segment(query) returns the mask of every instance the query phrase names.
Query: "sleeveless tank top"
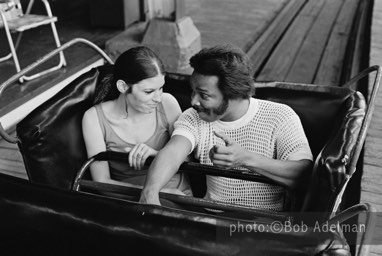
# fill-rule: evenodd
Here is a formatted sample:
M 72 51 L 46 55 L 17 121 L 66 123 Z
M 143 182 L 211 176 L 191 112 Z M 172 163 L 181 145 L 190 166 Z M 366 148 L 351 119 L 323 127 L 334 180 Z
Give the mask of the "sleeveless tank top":
M 95 106 L 95 107 L 106 146 L 106 150 L 109 151 L 126 152 L 125 148 L 133 148 L 135 145 L 124 140 L 118 136 L 112 128 L 105 115 L 100 104 Z M 131 183 L 137 185 L 143 185 L 147 174 L 147 169 L 135 170 L 126 163 L 111 161 L 109 163 L 110 175 L 112 179 Z M 158 151 L 163 148 L 170 138 L 169 129 L 169 125 L 161 102 L 156 109 L 156 129 L 150 138 L 143 143 Z

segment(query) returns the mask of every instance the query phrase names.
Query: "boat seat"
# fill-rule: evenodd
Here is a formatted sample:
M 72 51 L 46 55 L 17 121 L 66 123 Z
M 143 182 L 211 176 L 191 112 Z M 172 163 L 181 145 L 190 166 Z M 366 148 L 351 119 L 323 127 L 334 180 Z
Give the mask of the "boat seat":
M 21 71 L 19 58 L 16 51 L 21 40 L 22 34 L 24 31 L 36 28 L 45 25 L 51 25 L 52 32 L 54 37 L 55 43 L 58 48 L 61 45 L 55 23 L 57 21 L 57 17 L 52 15 L 52 12 L 48 0 L 42 0 L 46 10 L 47 15 L 38 15 L 30 13 L 34 3 L 34 0 L 30 0 L 26 12 L 24 13 L 21 5 L 20 0 L 0 0 L 0 12 L 1 16 L 0 23 L 0 28 L 4 28 L 10 49 L 10 53 L 0 58 L 0 62 L 8 60 L 12 57 L 17 72 Z M 66 65 L 66 61 L 63 52 L 60 52 L 60 59 L 57 65 L 30 76 L 22 76 L 19 80 L 21 83 L 25 80 L 31 80 L 54 71 L 57 70 Z M 15 33 L 19 33 L 16 43 L 14 43 L 11 33 Z

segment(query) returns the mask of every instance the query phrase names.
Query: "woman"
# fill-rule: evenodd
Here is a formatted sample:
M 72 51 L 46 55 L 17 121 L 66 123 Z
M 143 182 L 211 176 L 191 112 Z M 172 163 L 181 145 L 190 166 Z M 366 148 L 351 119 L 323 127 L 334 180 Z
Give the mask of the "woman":
M 122 152 L 129 152 L 128 163 L 114 162 L 95 162 L 89 167 L 94 181 L 141 188 L 144 184 L 147 172 L 142 168 L 147 158 L 155 155 L 167 143 L 173 130 L 173 125 L 181 113 L 180 105 L 173 96 L 163 92 L 164 78 L 164 65 L 152 50 L 142 46 L 130 49 L 119 56 L 114 65 L 113 77 L 108 80 L 112 82 L 105 84 L 107 92 L 100 102 L 85 112 L 82 122 L 83 132 L 87 153 L 89 157 L 106 150 Z M 191 190 L 188 183 L 183 174 L 176 174 L 162 191 L 173 193 L 191 195 Z

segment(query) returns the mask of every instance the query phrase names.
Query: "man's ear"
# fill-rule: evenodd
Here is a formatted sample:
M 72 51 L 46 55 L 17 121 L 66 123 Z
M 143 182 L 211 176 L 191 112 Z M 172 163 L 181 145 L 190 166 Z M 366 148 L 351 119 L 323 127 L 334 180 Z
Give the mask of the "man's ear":
M 129 87 L 129 85 L 128 85 L 122 80 L 118 80 L 116 84 L 117 86 L 118 91 L 121 93 L 126 93 L 124 92 L 128 91 Z

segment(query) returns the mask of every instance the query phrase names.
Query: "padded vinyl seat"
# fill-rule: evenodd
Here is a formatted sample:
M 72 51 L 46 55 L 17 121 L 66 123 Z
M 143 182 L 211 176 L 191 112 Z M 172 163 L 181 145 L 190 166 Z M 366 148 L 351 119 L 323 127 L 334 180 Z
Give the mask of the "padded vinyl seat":
M 362 123 L 365 117 L 366 107 L 365 99 L 361 93 L 348 89 L 336 87 L 324 86 L 291 85 L 280 83 L 275 83 L 257 90 L 257 97 L 286 104 L 293 108 L 300 118 L 310 145 L 315 161 L 311 177 L 311 181 L 305 191 L 298 191 L 297 198 L 297 203 L 295 210 L 304 212 L 308 211 L 326 213 L 328 214 L 322 218 L 326 219 L 331 212 L 338 196 L 348 175 L 351 176 L 354 170 L 349 164 L 354 155 L 359 143 L 359 135 Z
M 26 171 L 30 180 L 36 182 L 60 188 L 71 189 L 76 172 L 80 169 L 82 165 L 87 159 L 87 155 L 82 133 L 82 119 L 84 112 L 92 106 L 95 99 L 96 85 L 99 84 L 103 75 L 102 70 L 108 71 L 111 68 L 106 66 L 98 69 L 94 68 L 77 78 L 53 97 L 37 108 L 24 119 L 16 125 L 17 135 L 21 142 L 17 143 L 23 158 Z

